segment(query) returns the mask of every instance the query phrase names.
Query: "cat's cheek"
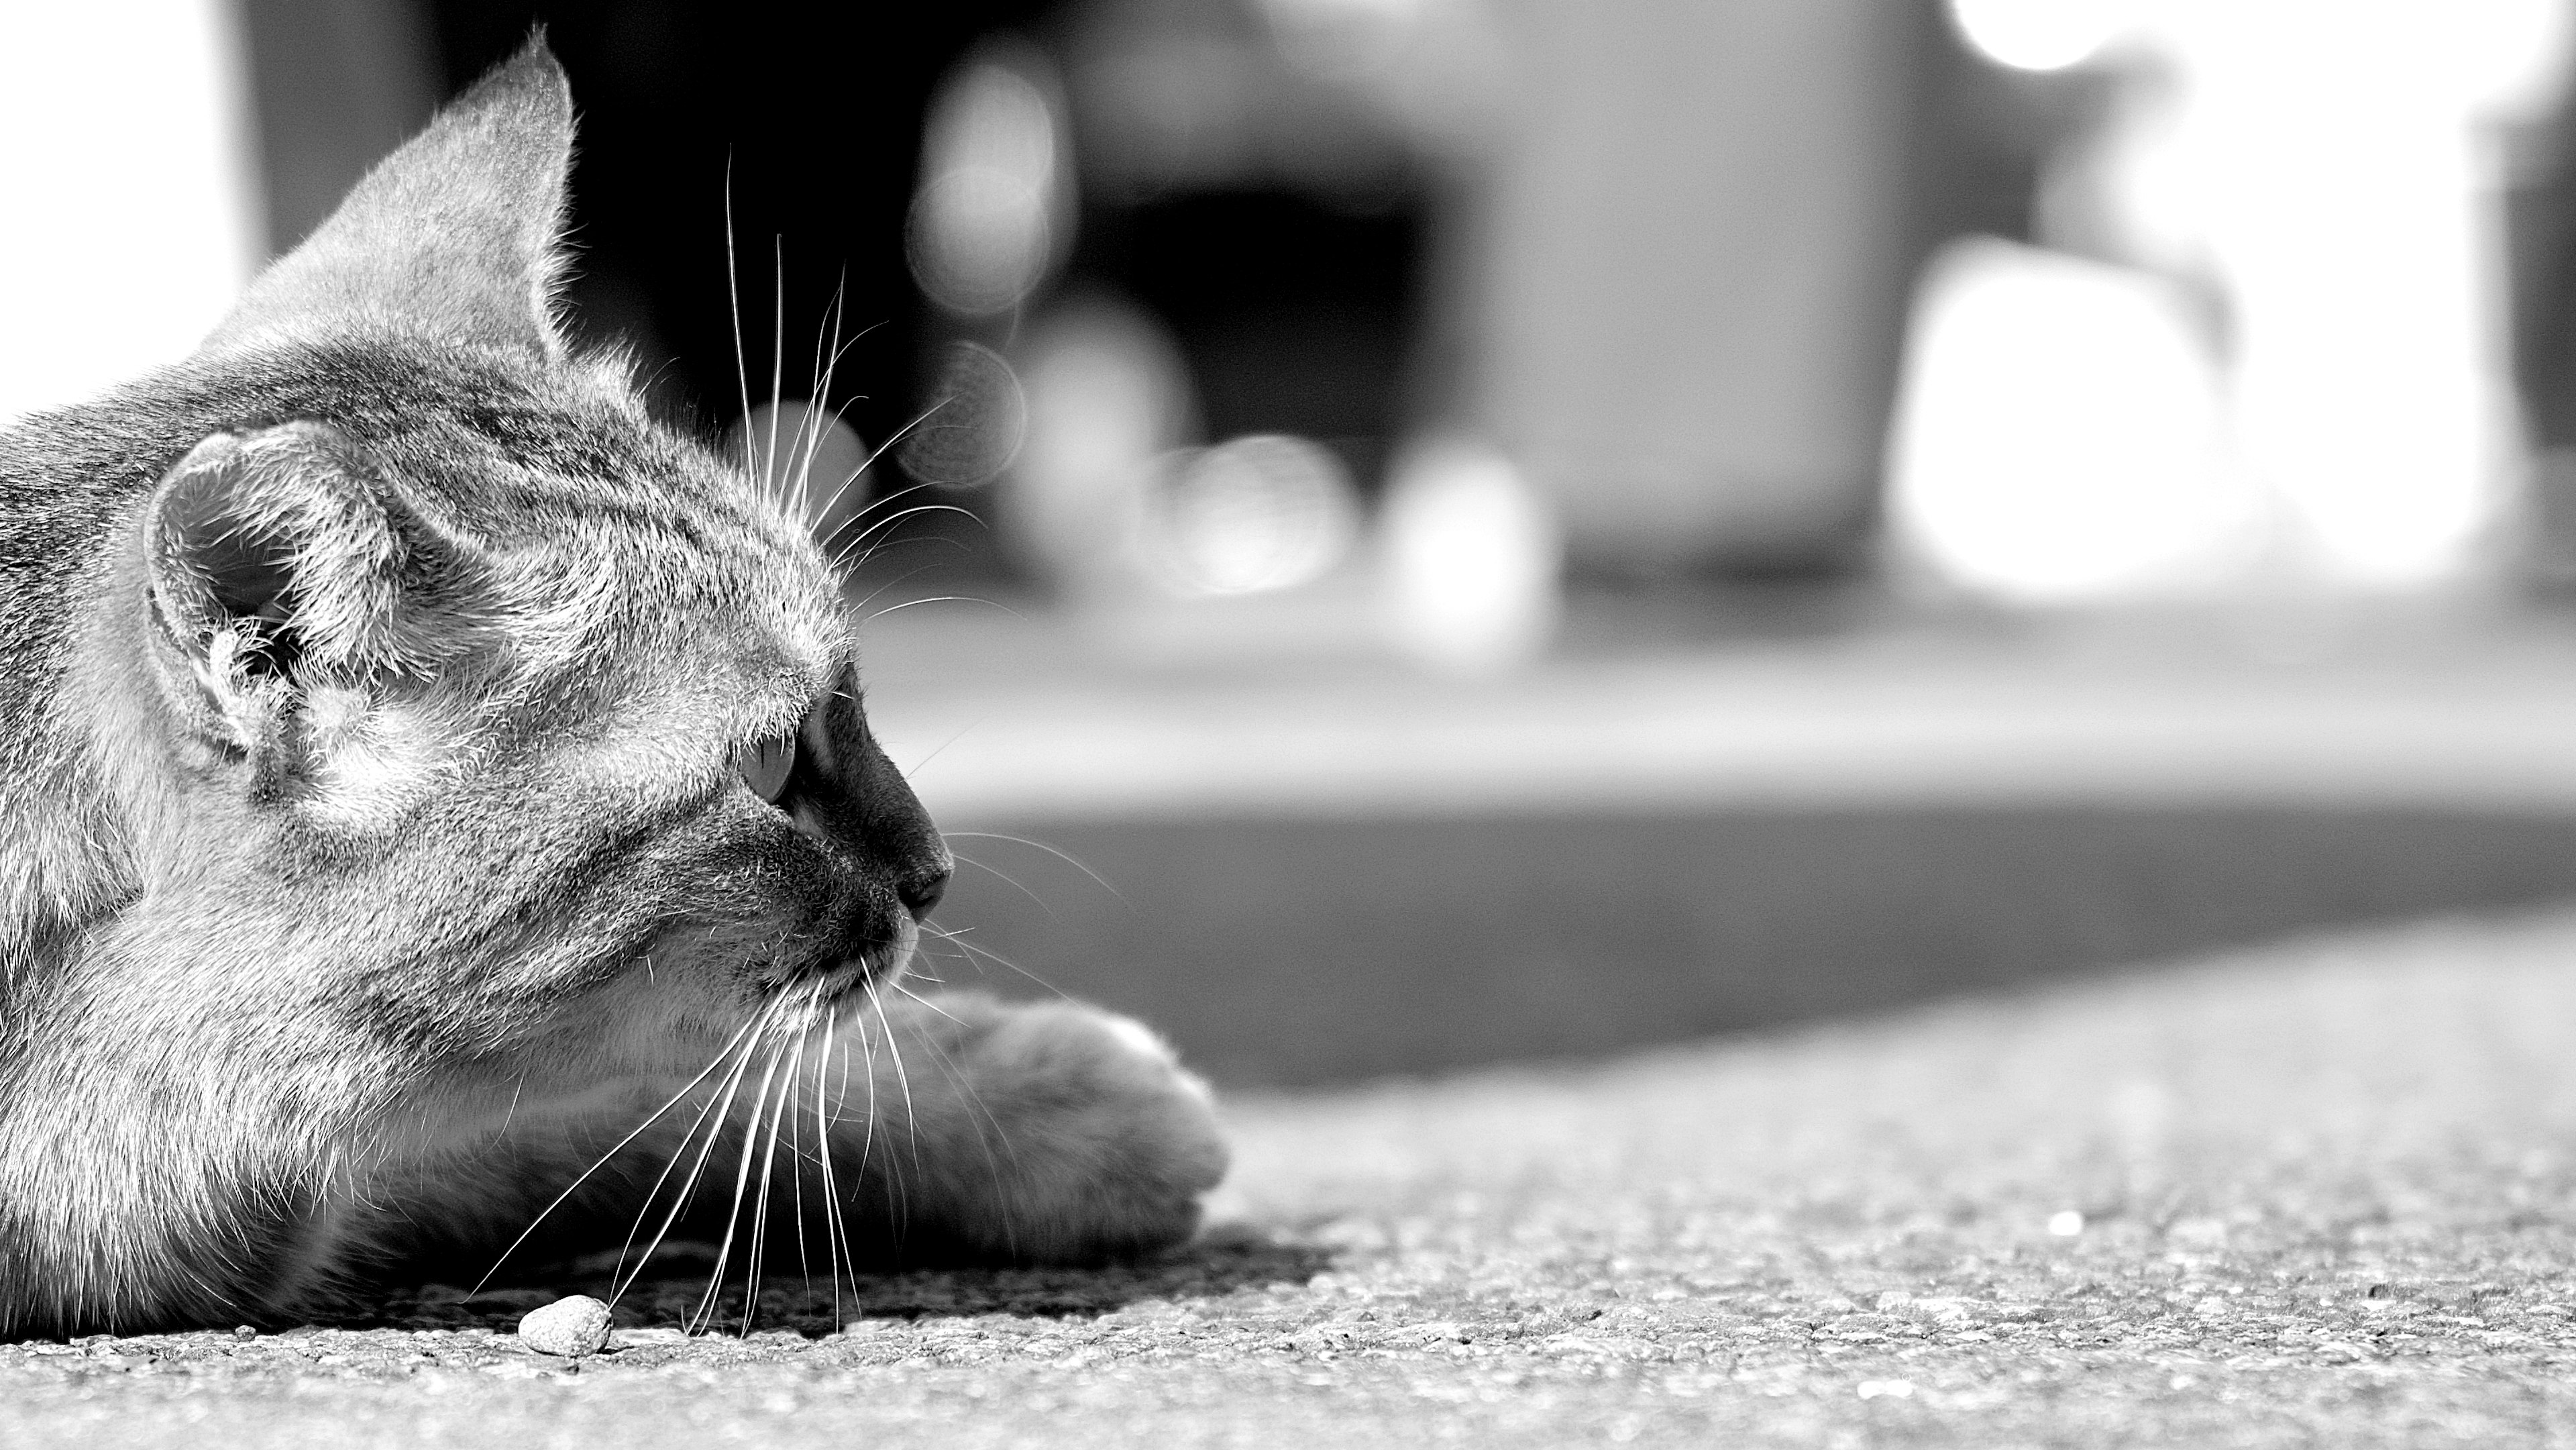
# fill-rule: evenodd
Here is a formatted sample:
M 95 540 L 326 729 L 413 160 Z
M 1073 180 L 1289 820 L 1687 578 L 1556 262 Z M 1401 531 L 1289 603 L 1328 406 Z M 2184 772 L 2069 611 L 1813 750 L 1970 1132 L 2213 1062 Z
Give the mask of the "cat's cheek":
M 391 828 L 433 794 L 451 785 L 462 769 L 462 723 L 445 720 L 426 707 L 376 704 L 355 689 L 317 689 L 308 701 L 306 759 L 310 785 L 299 807 L 315 822 L 344 831 L 372 832 Z

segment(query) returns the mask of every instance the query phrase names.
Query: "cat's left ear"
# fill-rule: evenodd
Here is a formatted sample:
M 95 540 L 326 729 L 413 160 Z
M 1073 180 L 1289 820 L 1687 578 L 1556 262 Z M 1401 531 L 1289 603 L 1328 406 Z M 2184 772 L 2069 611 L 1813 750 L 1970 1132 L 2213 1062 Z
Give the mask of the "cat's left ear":
M 573 138 L 573 114 L 567 77 L 540 35 L 443 110 L 424 131 L 379 163 L 301 245 L 264 271 L 206 345 L 211 351 L 275 335 L 298 336 L 341 325 L 393 329 L 560 357 L 564 349 L 550 309 L 562 266 L 559 245 Z
M 290 423 L 243 434 L 219 433 L 198 444 L 166 474 L 145 506 L 140 543 L 149 604 L 149 642 L 167 703 L 193 734 L 259 760 L 263 773 L 295 767 L 296 717 L 319 689 L 360 687 L 395 675 L 424 676 L 463 641 L 462 621 L 439 603 L 455 593 L 465 569 L 456 546 L 375 476 L 349 440 L 319 423 Z

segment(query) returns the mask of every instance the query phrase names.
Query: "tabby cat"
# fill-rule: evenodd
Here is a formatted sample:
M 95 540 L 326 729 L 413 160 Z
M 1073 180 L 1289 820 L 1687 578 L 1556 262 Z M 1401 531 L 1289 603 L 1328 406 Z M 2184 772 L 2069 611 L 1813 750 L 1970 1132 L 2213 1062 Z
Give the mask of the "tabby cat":
M 684 1236 L 723 1241 L 765 1213 L 773 1263 L 796 1210 L 833 1261 L 1091 1263 L 1185 1240 L 1226 1161 L 1205 1090 L 1135 1023 L 1071 1004 L 1007 1005 L 969 993 L 915 998 L 899 981 L 952 864 L 941 837 L 868 730 L 854 673 L 853 612 L 805 523 L 732 460 L 649 419 L 619 358 L 570 351 L 551 314 L 573 125 L 566 77 L 538 39 L 364 179 L 312 239 L 268 269 L 195 356 L 86 404 L 30 417 L 0 439 L 0 1334 L 290 1320 L 397 1275 L 480 1271 L 536 1226 L 522 1257 Z

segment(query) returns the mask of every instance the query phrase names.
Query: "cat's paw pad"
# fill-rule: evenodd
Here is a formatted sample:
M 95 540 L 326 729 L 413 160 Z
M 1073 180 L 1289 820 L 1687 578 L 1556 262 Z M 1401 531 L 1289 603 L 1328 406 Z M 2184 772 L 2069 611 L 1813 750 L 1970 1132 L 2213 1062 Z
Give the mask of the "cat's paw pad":
M 1223 1178 L 1229 1157 L 1206 1084 L 1185 1070 L 1163 1040 L 1131 1019 L 1087 1008 L 1050 1004 L 1014 1010 L 975 1046 L 970 1071 L 979 1098 L 1001 1133 L 1006 1185 L 998 1229 L 1011 1256 L 1056 1261 L 1089 1261 L 1150 1251 L 1186 1240 L 1197 1228 L 1202 1197 Z

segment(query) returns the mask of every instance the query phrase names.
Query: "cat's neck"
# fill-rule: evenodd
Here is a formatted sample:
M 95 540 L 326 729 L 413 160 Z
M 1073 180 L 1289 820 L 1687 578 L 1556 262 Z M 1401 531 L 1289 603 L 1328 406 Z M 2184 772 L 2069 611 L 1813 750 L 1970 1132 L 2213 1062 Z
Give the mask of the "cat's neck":
M 153 822 L 138 819 L 168 795 L 151 780 L 157 721 L 150 718 L 133 611 L 105 606 L 137 564 L 112 526 L 86 562 L 61 561 L 48 591 L 16 591 L 0 611 L 0 633 L 37 642 L 0 676 L 0 861 L 0 1003 L 35 974 L 76 948 L 83 934 L 128 901 L 140 887 L 133 844 Z
M 113 925 L 60 972 L 25 992 L 22 1050 L 0 1060 L 0 1283 L 44 1286 L 64 1322 L 147 1324 L 168 1318 L 240 1315 L 256 1306 L 208 1299 L 209 1286 L 256 1281 L 295 1290 L 322 1262 L 308 1249 L 332 1231 L 334 1164 L 346 1164 L 368 1107 L 394 1096 L 391 1058 L 364 1046 L 317 1054 L 310 1044 L 333 1041 L 312 1021 L 267 1011 L 216 1025 L 174 1004 L 156 965 L 168 966 L 153 940 L 120 941 Z M 0 1312 L 0 1333 L 46 1328 L 46 1310 L 13 1323 Z

